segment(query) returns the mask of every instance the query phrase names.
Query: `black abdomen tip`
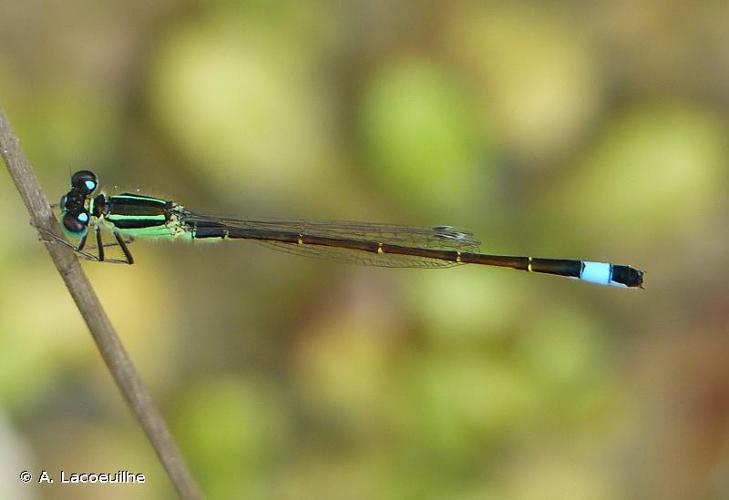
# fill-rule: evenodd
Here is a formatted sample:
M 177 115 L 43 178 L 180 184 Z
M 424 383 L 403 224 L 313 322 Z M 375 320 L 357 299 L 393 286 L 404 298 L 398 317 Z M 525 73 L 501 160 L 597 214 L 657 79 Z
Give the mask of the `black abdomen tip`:
M 643 288 L 643 280 L 644 272 L 625 265 L 613 265 L 611 280 L 615 282 L 620 283 L 628 287 L 638 287 Z

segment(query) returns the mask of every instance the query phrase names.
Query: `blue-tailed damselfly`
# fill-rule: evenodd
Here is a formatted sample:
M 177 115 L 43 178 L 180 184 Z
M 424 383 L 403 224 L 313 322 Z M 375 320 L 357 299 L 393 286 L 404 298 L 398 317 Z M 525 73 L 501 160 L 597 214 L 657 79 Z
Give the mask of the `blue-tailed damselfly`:
M 131 193 L 110 196 L 103 193 L 93 196 L 98 187 L 98 178 L 93 172 L 82 170 L 72 175 L 70 190 L 61 198 L 62 228 L 67 235 L 80 239 L 74 249 L 92 260 L 134 263 L 125 238 L 149 237 L 193 240 L 212 239 L 242 239 L 255 241 L 296 254 L 327 258 L 338 261 L 377 266 L 437 268 L 465 264 L 480 264 L 569 277 L 598 284 L 629 288 L 642 287 L 644 273 L 630 266 L 581 260 L 492 255 L 479 253 L 479 241 L 474 239 L 472 233 L 445 226 L 422 228 L 397 225 L 355 222 L 238 219 L 198 214 L 173 201 Z M 106 258 L 100 230 L 102 226 L 111 231 L 125 257 L 124 262 Z M 95 232 L 97 251 L 96 257 L 84 250 L 90 226 Z

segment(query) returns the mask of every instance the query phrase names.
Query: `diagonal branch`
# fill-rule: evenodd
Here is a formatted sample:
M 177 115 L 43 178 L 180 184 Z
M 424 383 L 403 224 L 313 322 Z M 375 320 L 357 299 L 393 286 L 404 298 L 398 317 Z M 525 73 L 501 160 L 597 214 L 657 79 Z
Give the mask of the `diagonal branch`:
M 84 319 L 99 350 L 115 382 L 141 425 L 170 478 L 180 498 L 187 500 L 202 498 L 198 487 L 191 475 L 180 452 L 163 419 L 119 339 L 111 323 L 72 250 L 65 245 L 53 244 L 41 233 L 43 241 L 80 312 Z M 52 233 L 60 237 L 59 226 L 51 210 L 49 202 L 41 188 L 37 178 L 21 150 L 18 139 L 13 133 L 4 110 L 0 107 L 0 154 L 4 159 L 13 180 L 30 214 L 32 223 L 40 232 Z

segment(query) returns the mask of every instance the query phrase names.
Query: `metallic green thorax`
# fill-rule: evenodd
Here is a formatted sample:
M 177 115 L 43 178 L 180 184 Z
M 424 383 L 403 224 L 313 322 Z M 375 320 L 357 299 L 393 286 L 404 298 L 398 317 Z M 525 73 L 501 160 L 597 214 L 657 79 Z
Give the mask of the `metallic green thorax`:
M 125 193 L 115 196 L 99 195 L 90 202 L 89 210 L 106 228 L 134 238 L 144 237 L 151 238 L 179 238 L 192 239 L 192 234 L 181 221 L 181 217 L 184 211 L 183 207 L 173 202 L 162 199 L 131 193 Z

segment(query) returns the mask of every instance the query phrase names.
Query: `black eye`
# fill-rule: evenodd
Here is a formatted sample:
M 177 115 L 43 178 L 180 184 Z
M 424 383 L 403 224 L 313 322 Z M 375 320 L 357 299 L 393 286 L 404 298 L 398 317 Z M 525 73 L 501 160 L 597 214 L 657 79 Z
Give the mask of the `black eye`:
M 90 194 L 95 190 L 98 184 L 97 177 L 93 172 L 86 170 L 75 172 L 71 179 L 71 184 L 72 188 L 79 189 L 84 194 Z
M 90 219 L 88 212 L 84 211 L 78 212 L 68 212 L 63 216 L 62 223 L 64 229 L 73 236 L 81 236 L 86 233 L 88 224 Z

